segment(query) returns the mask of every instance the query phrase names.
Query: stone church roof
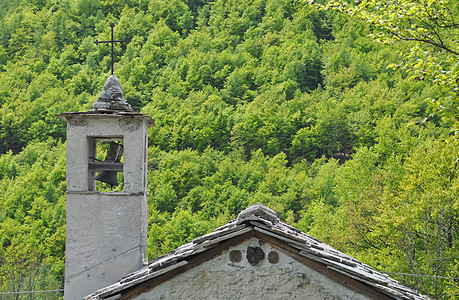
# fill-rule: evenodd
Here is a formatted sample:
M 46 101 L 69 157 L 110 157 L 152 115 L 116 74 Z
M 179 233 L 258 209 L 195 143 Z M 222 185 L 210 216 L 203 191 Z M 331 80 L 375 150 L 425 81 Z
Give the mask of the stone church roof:
M 252 232 L 273 238 L 292 249 L 302 258 L 312 261 L 326 270 L 331 270 L 361 283 L 393 299 L 429 299 L 419 293 L 403 285 L 397 281 L 367 265 L 302 232 L 298 229 L 283 222 L 279 219 L 274 211 L 261 204 L 255 204 L 240 213 L 236 219 L 206 235 L 201 236 L 163 256 L 156 259 L 143 269 L 128 275 L 118 282 L 95 292 L 85 298 L 86 300 L 113 299 L 118 299 L 117 295 L 129 289 L 184 266 L 188 264 L 190 259 L 236 237 Z

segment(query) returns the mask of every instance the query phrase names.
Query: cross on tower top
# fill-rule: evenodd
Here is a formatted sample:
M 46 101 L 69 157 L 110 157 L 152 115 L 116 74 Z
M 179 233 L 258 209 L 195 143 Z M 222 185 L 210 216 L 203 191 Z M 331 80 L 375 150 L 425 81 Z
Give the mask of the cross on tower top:
M 131 39 L 118 40 L 114 40 L 113 33 L 114 23 L 112 23 L 110 24 L 111 30 L 111 40 L 109 41 L 100 41 L 96 40 L 95 43 L 97 45 L 101 43 L 111 43 L 111 74 L 113 75 L 114 56 L 113 52 L 114 44 L 114 43 L 119 42 L 129 42 L 130 40 Z

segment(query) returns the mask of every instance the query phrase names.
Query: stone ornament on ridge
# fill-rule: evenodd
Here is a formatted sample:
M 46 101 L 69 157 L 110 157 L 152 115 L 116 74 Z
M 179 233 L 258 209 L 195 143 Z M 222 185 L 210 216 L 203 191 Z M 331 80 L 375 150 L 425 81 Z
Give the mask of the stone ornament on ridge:
M 110 75 L 106 82 L 105 81 L 103 90 L 99 96 L 97 101 L 93 104 L 93 108 L 97 110 L 115 110 L 132 111 L 131 106 L 124 100 L 124 96 L 121 85 L 118 79 L 115 75 Z
M 237 223 L 240 224 L 246 221 L 260 221 L 264 223 L 268 226 L 279 223 L 279 219 L 276 212 L 260 203 L 257 203 L 253 205 L 240 212 L 237 217 Z

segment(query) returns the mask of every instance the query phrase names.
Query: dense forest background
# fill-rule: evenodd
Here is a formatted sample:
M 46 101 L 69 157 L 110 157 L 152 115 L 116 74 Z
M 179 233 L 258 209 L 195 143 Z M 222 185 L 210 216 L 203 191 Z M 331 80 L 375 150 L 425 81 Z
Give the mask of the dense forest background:
M 66 124 L 54 117 L 57 113 L 90 110 L 110 72 L 110 48 L 106 45 L 95 45 L 94 40 L 109 40 L 111 22 L 117 39 L 132 39 L 129 43 L 115 46 L 115 75 L 120 79 L 126 99 L 134 108 L 154 118 L 157 125 L 149 131 L 149 254 L 152 259 L 227 222 L 249 205 L 260 202 L 274 209 L 283 220 L 381 271 L 433 298 L 454 299 L 459 296 L 459 197 L 458 142 L 452 136 L 450 119 L 436 115 L 427 122 L 418 122 L 438 110 L 429 99 L 441 99 L 451 91 L 424 78 L 412 80 L 404 68 L 387 68 L 403 59 L 397 54 L 413 46 L 409 43 L 379 44 L 370 35 L 375 27 L 338 13 L 320 9 L 306 2 L 287 0 L 9 0 L 0 2 L 0 241 L 0 292 L 61 289 L 63 285 L 65 246 L 65 208 Z M 61 296 L 57 293 L 26 295 L 13 295 L 14 299 L 50 299 Z

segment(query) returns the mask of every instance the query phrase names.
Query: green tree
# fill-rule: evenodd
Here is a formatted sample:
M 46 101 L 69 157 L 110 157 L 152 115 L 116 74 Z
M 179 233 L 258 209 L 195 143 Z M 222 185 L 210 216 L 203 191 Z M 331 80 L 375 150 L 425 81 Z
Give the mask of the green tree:
M 448 91 L 445 97 L 429 99 L 436 108 L 436 113 L 447 117 L 451 120 L 454 130 L 457 130 L 457 118 L 459 114 L 458 102 L 459 98 L 459 44 L 456 37 L 459 33 L 459 7 L 455 0 L 393 0 L 387 1 L 369 0 L 359 1 L 354 4 L 350 4 L 346 2 L 331 0 L 326 5 L 316 4 L 320 9 L 330 10 L 341 12 L 364 21 L 376 30 L 371 35 L 374 39 L 384 44 L 391 45 L 401 42 L 407 42 L 408 46 L 401 49 L 400 53 L 404 61 L 400 63 L 393 62 L 390 67 L 397 68 L 401 67 L 412 73 L 411 78 L 415 80 L 429 80 L 443 87 Z M 430 120 L 434 114 L 429 115 L 422 122 Z

